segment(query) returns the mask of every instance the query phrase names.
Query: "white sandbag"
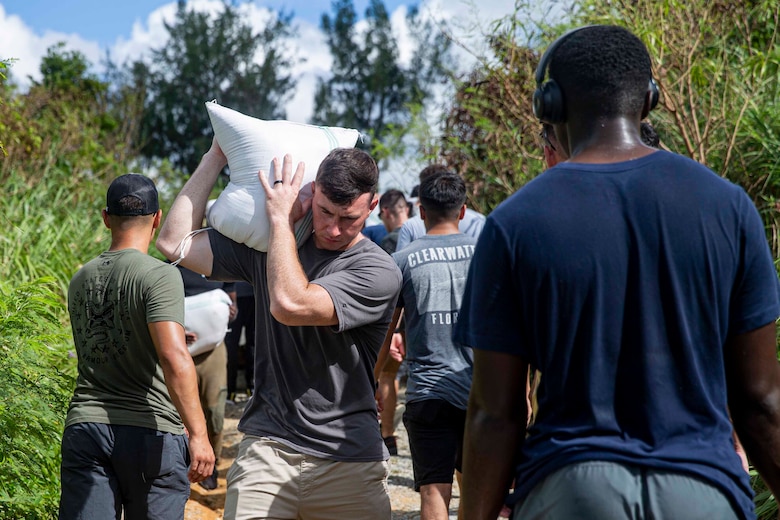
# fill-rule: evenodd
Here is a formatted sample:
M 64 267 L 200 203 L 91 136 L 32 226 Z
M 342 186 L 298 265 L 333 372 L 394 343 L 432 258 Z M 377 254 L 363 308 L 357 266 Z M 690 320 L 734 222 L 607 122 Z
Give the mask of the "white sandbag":
M 188 346 L 191 355 L 194 356 L 211 351 L 224 340 L 228 329 L 229 317 L 229 308 L 232 302 L 228 294 L 223 289 L 216 289 L 191 296 L 185 297 L 185 330 L 197 334 L 197 340 Z
M 266 121 L 248 116 L 213 102 L 205 103 L 218 143 L 227 157 L 230 173 L 230 182 L 208 212 L 208 220 L 211 226 L 227 237 L 261 251 L 267 251 L 269 228 L 265 206 L 265 192 L 257 177 L 259 169 L 268 172 L 269 184 L 273 184 L 272 158 L 277 157 L 281 160 L 285 154 L 291 154 L 294 169 L 300 161 L 305 163 L 304 187 L 315 179 L 320 163 L 333 148 L 353 148 L 360 135 L 357 130 L 334 127 L 323 127 L 285 121 Z M 311 219 L 309 215 L 296 224 L 296 236 L 299 246 L 311 233 Z

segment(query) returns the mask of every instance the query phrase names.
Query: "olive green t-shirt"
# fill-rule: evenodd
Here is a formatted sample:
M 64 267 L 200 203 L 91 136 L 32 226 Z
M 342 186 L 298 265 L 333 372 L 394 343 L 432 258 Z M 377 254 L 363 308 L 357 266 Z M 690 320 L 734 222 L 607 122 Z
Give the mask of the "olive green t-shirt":
M 176 268 L 134 249 L 105 252 L 82 267 L 71 280 L 68 295 L 68 303 L 74 341 L 78 357 L 78 379 L 66 420 L 66 426 L 82 422 L 91 422 L 142 427 L 178 434 L 183 433 L 182 421 L 171 400 L 148 327 L 148 323 L 168 321 L 184 324 L 184 296 L 182 279 Z

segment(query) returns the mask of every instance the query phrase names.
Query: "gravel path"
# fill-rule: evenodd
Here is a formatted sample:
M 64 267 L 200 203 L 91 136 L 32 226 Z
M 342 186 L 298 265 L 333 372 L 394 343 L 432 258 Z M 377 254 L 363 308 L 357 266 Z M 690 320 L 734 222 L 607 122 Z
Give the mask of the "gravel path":
M 226 415 L 222 458 L 218 463 L 219 477 L 219 487 L 212 491 L 206 491 L 198 485 L 193 485 L 191 495 L 185 514 L 185 520 L 221 520 L 224 507 L 225 491 L 225 475 L 236 455 L 241 436 L 237 429 L 237 424 L 246 402 L 245 398 L 226 406 Z M 418 520 L 420 516 L 420 501 L 419 494 L 413 490 L 413 473 L 407 435 L 403 423 L 399 421 L 396 434 L 398 439 L 398 455 L 390 458 L 390 472 L 388 482 L 392 511 L 392 520 Z M 455 482 L 453 488 L 453 495 L 450 506 L 450 519 L 456 519 L 459 500 L 459 491 Z M 401 403 L 397 409 L 397 420 L 404 409 Z M 403 402 L 403 395 L 399 395 L 399 403 Z

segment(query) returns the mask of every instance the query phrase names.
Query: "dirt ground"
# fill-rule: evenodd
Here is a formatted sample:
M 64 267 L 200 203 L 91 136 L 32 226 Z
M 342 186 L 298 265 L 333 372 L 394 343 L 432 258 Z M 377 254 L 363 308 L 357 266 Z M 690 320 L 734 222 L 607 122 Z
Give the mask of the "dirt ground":
M 224 428 L 224 439 L 222 457 L 218 465 L 219 476 L 217 489 L 210 491 L 205 490 L 197 484 L 192 485 L 190 498 L 185 511 L 185 520 L 221 520 L 223 516 L 226 487 L 225 476 L 236 455 L 241 436 L 237 429 L 238 422 L 246 401 L 240 400 L 234 404 L 227 404 L 226 409 L 226 416 Z M 399 422 L 397 433 L 399 454 L 390 458 L 390 474 L 388 480 L 392 511 L 392 520 L 418 520 L 420 516 L 420 495 L 413 490 L 413 473 L 406 432 L 401 422 Z M 450 519 L 456 519 L 459 497 L 459 491 L 455 482 L 453 489 L 453 496 L 450 506 Z M 400 404 L 397 411 L 398 418 L 404 407 Z M 404 400 L 402 394 L 400 401 Z

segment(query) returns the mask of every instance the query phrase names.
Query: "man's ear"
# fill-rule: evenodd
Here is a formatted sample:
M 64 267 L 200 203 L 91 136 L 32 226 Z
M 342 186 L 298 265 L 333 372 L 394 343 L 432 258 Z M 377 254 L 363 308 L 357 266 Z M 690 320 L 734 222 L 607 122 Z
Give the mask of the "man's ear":
M 158 210 L 154 217 L 153 224 L 153 229 L 158 229 L 161 223 L 162 219 L 163 212 L 162 209 L 158 209 Z
M 464 218 L 466 210 L 466 205 L 464 204 L 460 209 L 459 216 L 459 220 L 461 220 Z
M 426 216 L 424 207 L 421 205 L 419 205 L 418 208 L 420 215 L 421 220 L 425 221 Z
M 552 168 L 554 166 L 558 163 L 557 157 L 555 151 L 549 146 L 545 144 L 543 148 L 545 162 L 548 168 Z
M 376 194 L 375 194 L 369 208 L 369 212 L 374 210 L 374 209 L 377 205 L 379 201 L 379 196 Z
M 107 229 L 111 229 L 110 221 L 109 216 L 105 207 L 102 211 L 102 217 L 104 224 Z

